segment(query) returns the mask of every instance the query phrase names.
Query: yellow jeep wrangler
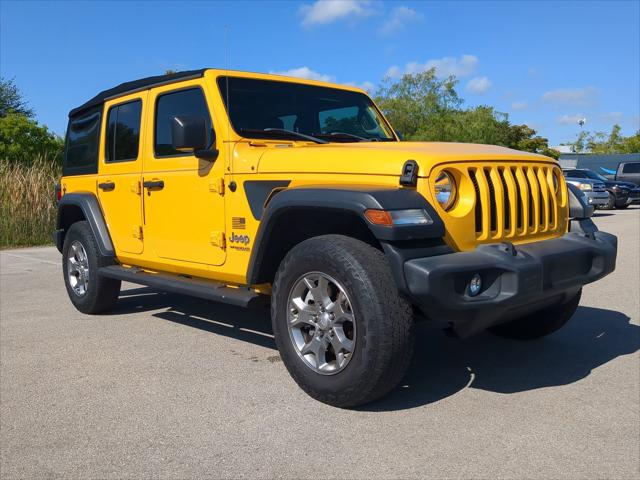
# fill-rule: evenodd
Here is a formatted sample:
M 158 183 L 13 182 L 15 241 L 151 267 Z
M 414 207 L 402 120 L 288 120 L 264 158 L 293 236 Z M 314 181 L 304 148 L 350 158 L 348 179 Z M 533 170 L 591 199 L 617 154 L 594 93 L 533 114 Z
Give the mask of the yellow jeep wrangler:
M 447 322 L 449 330 L 463 337 L 487 329 L 506 338 L 533 339 L 552 333 L 568 321 L 578 306 L 582 286 L 614 271 L 617 238 L 597 230 L 579 193 L 568 189 L 558 164 L 548 157 L 494 146 L 447 143 L 403 142 L 365 92 L 354 87 L 261 74 L 205 69 L 135 80 L 102 92 L 69 114 L 62 179 L 58 187 L 59 206 L 55 242 L 63 257 L 64 280 L 70 299 L 79 311 L 92 314 L 109 310 L 118 299 L 121 280 L 243 307 L 270 305 L 273 331 L 282 360 L 297 383 L 313 398 L 340 407 L 357 406 L 385 395 L 401 380 L 412 358 L 414 320 L 419 317 Z

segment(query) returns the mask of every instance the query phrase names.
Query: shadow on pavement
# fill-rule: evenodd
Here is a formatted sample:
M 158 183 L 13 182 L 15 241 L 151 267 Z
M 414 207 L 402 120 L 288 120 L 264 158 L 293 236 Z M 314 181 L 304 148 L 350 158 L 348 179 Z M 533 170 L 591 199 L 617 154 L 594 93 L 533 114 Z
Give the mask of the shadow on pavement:
M 507 394 L 573 383 L 587 376 L 596 368 L 622 355 L 630 354 L 640 349 L 640 327 L 629 323 L 630 318 L 620 312 L 590 307 L 579 307 L 575 315 L 562 329 L 548 337 L 528 342 L 505 340 L 486 333 L 464 340 L 447 337 L 440 331 L 427 324 L 418 324 L 416 334 L 416 352 L 410 370 L 398 388 L 379 401 L 361 408 L 370 411 L 401 410 L 435 402 L 454 394 L 467 387 Z
M 486 333 L 467 339 L 449 338 L 436 324 L 425 322 L 416 324 L 415 355 L 407 375 L 397 388 L 381 400 L 359 408 L 364 411 L 386 411 L 407 409 L 439 401 L 468 387 L 506 394 L 573 383 L 589 375 L 592 370 L 622 355 L 634 353 L 640 349 L 640 327 L 630 323 L 630 318 L 620 312 L 590 307 L 579 307 L 575 315 L 565 327 L 548 337 L 528 342 L 505 340 Z M 152 313 L 154 317 L 269 348 L 275 349 L 268 309 L 246 309 L 173 294 L 157 293 L 148 287 L 124 290 L 113 314 L 125 314 L 133 312 L 163 309 L 168 310 Z

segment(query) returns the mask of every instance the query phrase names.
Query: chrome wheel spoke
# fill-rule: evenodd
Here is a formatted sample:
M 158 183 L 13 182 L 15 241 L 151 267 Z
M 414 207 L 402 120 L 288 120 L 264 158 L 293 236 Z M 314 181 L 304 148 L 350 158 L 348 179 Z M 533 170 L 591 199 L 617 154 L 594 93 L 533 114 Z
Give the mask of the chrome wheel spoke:
M 67 276 L 69 284 L 76 295 L 83 296 L 87 290 L 89 282 L 89 267 L 87 254 L 82 244 L 76 240 L 71 245 L 68 253 L 67 264 Z
M 310 272 L 300 277 L 291 290 L 289 296 L 288 326 L 290 339 L 299 356 L 308 367 L 320 374 L 335 374 L 345 368 L 353 354 L 355 343 L 355 318 L 348 295 L 338 282 L 324 273 Z
M 331 342 L 334 349 L 336 355 L 340 352 L 347 353 L 351 353 L 353 349 L 353 341 L 347 337 L 342 327 L 336 326 L 333 329 L 333 334 Z

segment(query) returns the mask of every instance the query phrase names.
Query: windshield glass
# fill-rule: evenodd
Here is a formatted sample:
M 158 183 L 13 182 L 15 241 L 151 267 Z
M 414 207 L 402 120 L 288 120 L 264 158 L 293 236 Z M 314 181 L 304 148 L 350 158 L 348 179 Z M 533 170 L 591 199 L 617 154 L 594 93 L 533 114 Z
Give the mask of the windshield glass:
M 288 82 L 232 77 L 218 77 L 218 85 L 233 128 L 239 134 L 245 137 L 256 138 L 285 139 L 308 141 L 303 138 L 281 131 L 286 130 L 332 142 L 389 141 L 396 141 L 390 128 L 367 96 L 357 92 Z
M 587 177 L 591 179 L 604 181 L 608 181 L 608 179 L 601 175 L 595 172 L 588 170 L 583 170 L 583 172 Z

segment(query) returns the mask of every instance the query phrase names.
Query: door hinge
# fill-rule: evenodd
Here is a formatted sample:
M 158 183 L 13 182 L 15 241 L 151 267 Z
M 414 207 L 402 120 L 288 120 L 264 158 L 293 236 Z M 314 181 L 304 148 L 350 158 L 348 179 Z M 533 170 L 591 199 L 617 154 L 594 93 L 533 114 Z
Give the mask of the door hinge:
M 142 240 L 143 238 L 143 229 L 141 225 L 134 225 L 132 228 L 132 236 L 135 238 Z
M 224 195 L 225 186 L 224 183 L 224 178 L 221 177 L 214 180 L 209 183 L 209 191 L 212 192 L 216 192 L 220 195 Z
M 219 248 L 225 251 L 226 245 L 225 235 L 224 232 L 218 231 L 213 231 L 215 232 L 211 232 L 210 239 L 210 243 L 214 246 Z
M 131 192 L 136 194 L 139 195 L 141 194 L 141 186 L 139 181 L 132 181 L 130 186 Z

